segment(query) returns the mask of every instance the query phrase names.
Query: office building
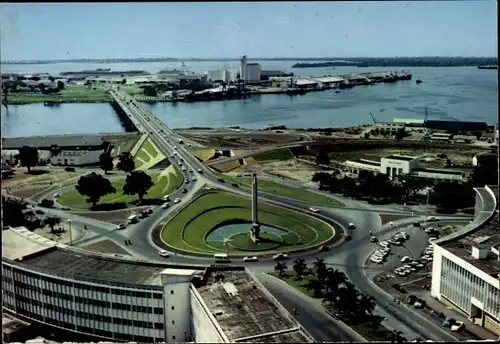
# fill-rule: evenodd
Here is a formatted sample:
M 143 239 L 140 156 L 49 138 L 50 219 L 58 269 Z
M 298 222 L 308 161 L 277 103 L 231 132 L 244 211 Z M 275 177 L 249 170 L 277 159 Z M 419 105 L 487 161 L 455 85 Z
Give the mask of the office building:
M 143 343 L 176 342 L 226 343 L 239 341 L 252 342 L 313 342 L 312 338 L 245 267 L 226 267 L 172 264 L 157 262 L 145 262 L 114 255 L 92 253 L 46 239 L 21 227 L 4 230 L 2 241 L 3 255 L 2 259 L 3 311 L 30 323 L 42 324 L 57 329 L 72 333 L 79 339 L 83 335 L 90 336 L 96 340 L 134 341 Z
M 473 322 L 495 333 L 500 335 L 500 289 L 499 222 L 498 211 L 496 210 L 498 199 L 498 187 L 485 186 L 484 188 L 477 188 L 475 220 L 457 232 L 442 238 L 434 242 L 434 250 L 431 291 L 432 296 L 459 311 L 470 318 Z

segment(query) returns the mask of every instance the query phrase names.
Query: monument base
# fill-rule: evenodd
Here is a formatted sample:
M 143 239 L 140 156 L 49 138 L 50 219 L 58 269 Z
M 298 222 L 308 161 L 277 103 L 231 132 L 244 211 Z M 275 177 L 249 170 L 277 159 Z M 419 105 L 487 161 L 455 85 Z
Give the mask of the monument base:
M 254 243 L 256 243 L 260 242 L 260 226 L 261 225 L 253 223 L 250 231 L 251 233 L 251 238 Z

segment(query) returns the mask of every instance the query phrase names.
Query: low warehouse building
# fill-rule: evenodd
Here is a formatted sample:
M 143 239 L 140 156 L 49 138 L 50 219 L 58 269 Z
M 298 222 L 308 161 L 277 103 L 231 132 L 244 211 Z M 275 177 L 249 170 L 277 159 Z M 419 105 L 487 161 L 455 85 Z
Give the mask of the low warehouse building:
M 50 162 L 52 165 L 71 166 L 79 166 L 90 165 L 99 163 L 99 159 L 100 155 L 105 151 L 103 149 L 98 151 L 62 151 L 58 154 L 54 155 L 50 158 Z

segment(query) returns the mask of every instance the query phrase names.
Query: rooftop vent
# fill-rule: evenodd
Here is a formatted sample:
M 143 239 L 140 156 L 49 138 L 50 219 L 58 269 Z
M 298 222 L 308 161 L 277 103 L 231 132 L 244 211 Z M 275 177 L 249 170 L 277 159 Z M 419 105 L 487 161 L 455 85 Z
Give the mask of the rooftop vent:
M 474 246 L 472 247 L 472 251 L 471 253 L 473 258 L 478 259 L 485 259 L 487 258 L 488 250 L 487 248 L 481 248 Z

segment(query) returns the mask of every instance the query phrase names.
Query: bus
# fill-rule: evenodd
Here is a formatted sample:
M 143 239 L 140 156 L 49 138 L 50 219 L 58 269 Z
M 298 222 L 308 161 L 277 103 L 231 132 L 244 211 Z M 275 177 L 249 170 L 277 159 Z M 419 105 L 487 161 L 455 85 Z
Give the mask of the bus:
M 138 221 L 138 216 L 136 215 L 132 215 L 128 217 L 128 222 L 131 224 L 137 223 Z
M 226 263 L 230 261 L 228 255 L 226 254 L 214 254 L 214 258 L 215 262 L 220 263 Z

